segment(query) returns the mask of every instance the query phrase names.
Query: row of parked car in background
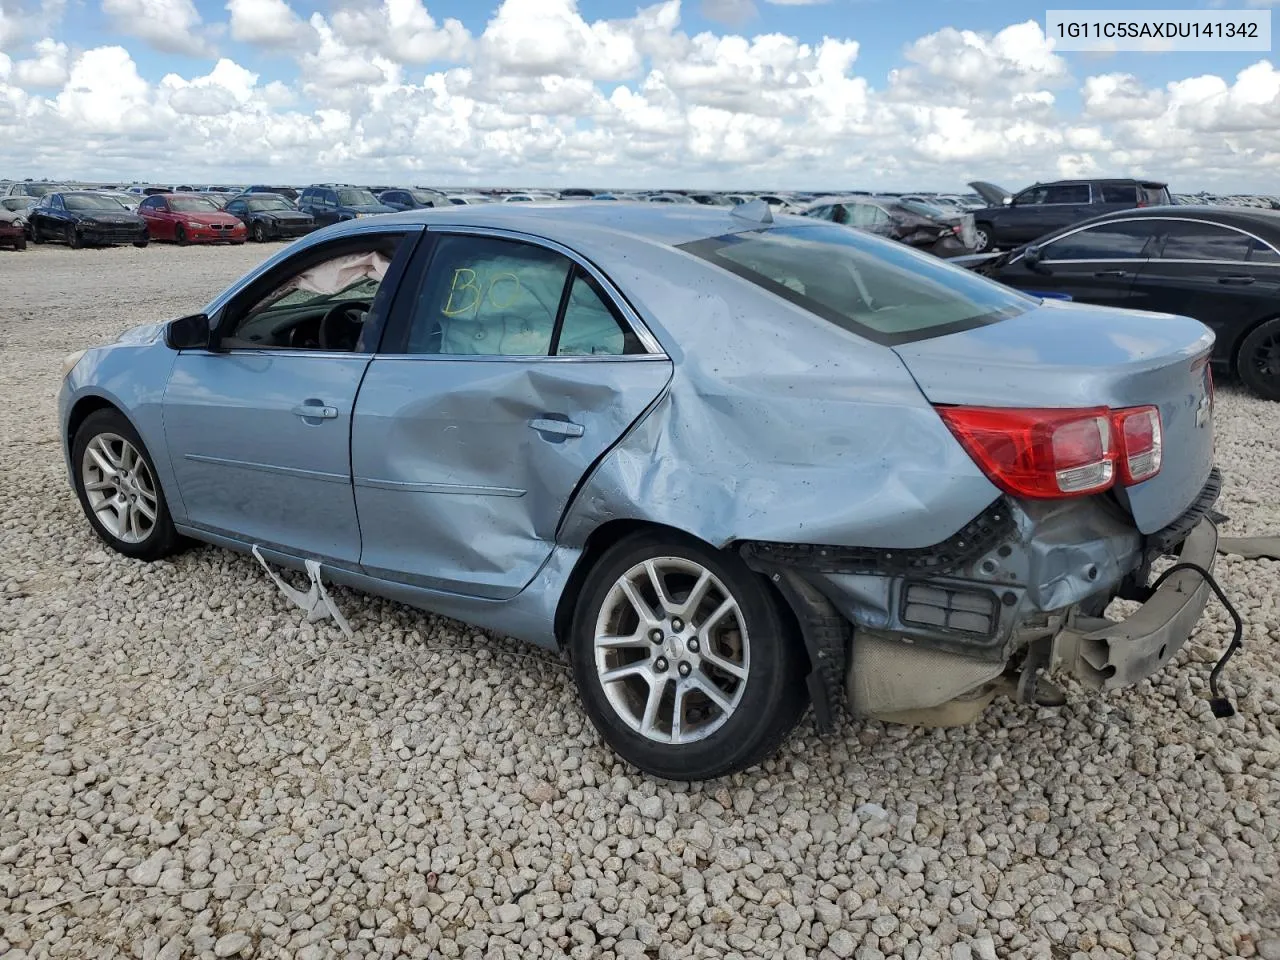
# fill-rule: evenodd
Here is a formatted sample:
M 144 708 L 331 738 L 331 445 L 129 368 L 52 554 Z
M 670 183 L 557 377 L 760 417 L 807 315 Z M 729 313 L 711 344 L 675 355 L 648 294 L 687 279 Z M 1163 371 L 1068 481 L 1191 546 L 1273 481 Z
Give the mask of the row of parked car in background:
M 77 246 L 128 242 L 143 247 L 152 239 L 180 244 L 261 242 L 293 238 L 335 223 L 419 208 L 566 200 L 679 204 L 732 207 L 760 200 L 773 213 L 798 214 L 874 233 L 944 258 L 1035 296 L 1190 315 L 1216 331 L 1215 365 L 1238 376 L 1253 392 L 1280 401 L 1280 199 L 1258 195 L 1174 195 L 1163 181 L 1134 178 L 1092 178 L 1037 183 L 1016 193 L 986 181 L 971 182 L 972 193 L 898 193 L 851 191 L 833 195 L 794 192 L 766 194 L 664 190 L 651 192 L 494 190 L 451 191 L 420 187 L 315 184 L 301 188 L 263 184 L 242 187 L 133 184 L 73 186 L 43 182 L 0 183 L 0 246 L 55 241 Z

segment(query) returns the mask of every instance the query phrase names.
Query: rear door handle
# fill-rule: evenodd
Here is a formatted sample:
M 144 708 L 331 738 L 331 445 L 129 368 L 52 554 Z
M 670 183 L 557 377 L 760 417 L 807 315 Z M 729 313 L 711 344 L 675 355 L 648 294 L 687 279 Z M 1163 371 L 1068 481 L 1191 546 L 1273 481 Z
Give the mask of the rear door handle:
M 1121 270 L 1110 270 L 1108 271 L 1104 271 L 1096 272 L 1092 275 L 1096 278 L 1123 278 L 1131 275 L 1129 272 Z
M 534 430 L 542 434 L 557 438 L 577 438 L 584 435 L 585 430 L 582 425 L 565 419 L 558 419 L 545 417 L 530 419 L 529 426 Z
M 325 405 L 321 400 L 309 400 L 293 407 L 291 412 L 298 417 L 305 419 L 337 419 L 338 411 L 336 407 Z
M 1252 284 L 1255 280 L 1255 277 L 1246 275 L 1229 275 L 1218 278 L 1217 282 L 1221 284 L 1244 285 Z

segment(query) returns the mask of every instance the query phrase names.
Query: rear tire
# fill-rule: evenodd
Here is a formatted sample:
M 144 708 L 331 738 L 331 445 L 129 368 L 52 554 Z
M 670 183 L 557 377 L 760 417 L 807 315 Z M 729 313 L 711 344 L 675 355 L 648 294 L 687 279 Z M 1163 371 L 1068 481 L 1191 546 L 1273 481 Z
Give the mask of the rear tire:
M 1237 361 L 1237 373 L 1244 385 L 1261 398 L 1280 402 L 1280 318 L 1274 318 L 1261 324 L 1249 333 L 1240 344 Z
M 253 224 L 252 231 L 252 236 L 254 241 L 260 243 L 266 242 L 268 237 L 265 225 L 260 221 Z
M 78 428 L 72 442 L 72 473 L 75 490 L 86 516 L 97 535 L 113 550 L 134 559 L 153 561 L 170 555 L 178 550 L 182 542 L 174 527 L 153 461 L 137 433 L 126 417 L 113 407 L 92 412 Z
M 590 571 L 577 604 L 569 645 L 575 679 L 587 713 L 602 737 L 621 757 L 651 775 L 674 780 L 703 780 L 749 768 L 773 754 L 794 728 L 807 704 L 804 650 L 764 579 L 748 569 L 741 559 L 691 539 L 664 533 L 641 533 L 623 539 L 607 551 Z
M 38 221 L 33 220 L 30 224 L 31 234 L 31 239 L 33 243 L 39 245 L 45 242 L 39 226 Z
M 993 226 L 988 223 L 980 222 L 975 224 L 975 253 L 983 253 L 988 252 L 992 249 L 994 233 Z
M 67 244 L 73 249 L 81 249 L 84 245 L 83 238 L 73 225 L 68 225 L 65 229 L 65 239 Z

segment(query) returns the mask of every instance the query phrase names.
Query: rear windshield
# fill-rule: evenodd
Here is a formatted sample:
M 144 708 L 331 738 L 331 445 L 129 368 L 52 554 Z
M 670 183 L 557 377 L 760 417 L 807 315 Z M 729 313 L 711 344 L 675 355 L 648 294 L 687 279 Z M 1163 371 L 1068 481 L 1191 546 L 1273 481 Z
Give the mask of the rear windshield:
M 1171 196 L 1167 187 L 1159 185 L 1145 184 L 1137 188 L 1141 191 L 1143 203 L 1147 205 L 1166 205 L 1172 202 Z
M 1016 316 L 1038 304 L 1036 299 L 909 248 L 840 226 L 816 223 L 810 225 L 777 227 L 691 242 L 681 248 L 737 275 L 849 331 L 886 345 L 938 336 Z

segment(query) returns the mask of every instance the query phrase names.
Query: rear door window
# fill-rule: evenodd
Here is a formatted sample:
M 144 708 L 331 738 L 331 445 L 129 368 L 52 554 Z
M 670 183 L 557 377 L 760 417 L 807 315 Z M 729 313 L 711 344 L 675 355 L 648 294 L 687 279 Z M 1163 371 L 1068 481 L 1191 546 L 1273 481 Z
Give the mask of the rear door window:
M 1248 260 L 1251 262 L 1273 264 L 1280 264 L 1280 256 L 1275 248 L 1261 241 L 1254 239 L 1251 244 Z
M 1087 204 L 1091 202 L 1090 187 L 1086 184 L 1060 184 L 1046 187 L 1044 203 L 1056 205 L 1061 204 Z
M 938 336 L 1002 320 L 1028 311 L 1039 301 L 909 248 L 890 245 L 858 231 L 815 223 L 732 234 L 684 244 L 679 247 L 836 325 L 880 344 L 891 345 Z
M 1160 258 L 1168 260 L 1215 261 L 1239 262 L 1248 259 L 1251 238 L 1244 233 L 1214 224 L 1183 221 L 1169 221 L 1165 227 L 1165 239 Z
M 1102 224 L 1080 230 L 1045 244 L 1042 248 L 1042 260 L 1047 261 L 1087 261 L 1144 258 L 1148 256 L 1158 226 L 1151 221 L 1125 221 Z
M 1104 203 L 1124 204 L 1136 206 L 1138 199 L 1138 188 L 1134 185 L 1108 184 L 1101 184 L 1102 199 Z

